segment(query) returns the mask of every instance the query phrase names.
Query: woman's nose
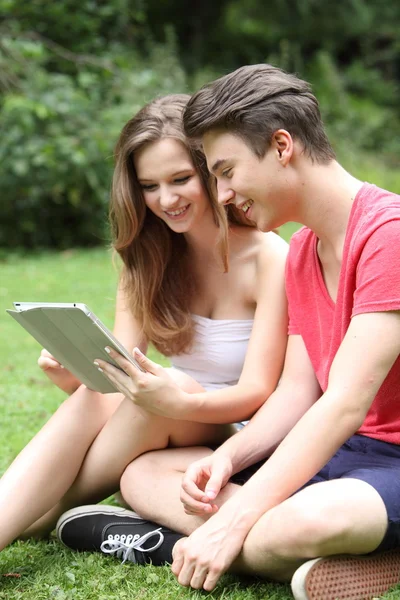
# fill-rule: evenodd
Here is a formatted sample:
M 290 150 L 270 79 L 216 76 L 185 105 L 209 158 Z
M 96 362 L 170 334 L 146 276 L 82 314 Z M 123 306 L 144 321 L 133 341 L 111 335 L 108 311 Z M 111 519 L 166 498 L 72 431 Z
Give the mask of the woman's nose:
M 174 207 L 179 200 L 179 195 L 175 191 L 168 187 L 162 187 L 160 190 L 160 203 L 163 209 L 169 209 L 172 207 Z

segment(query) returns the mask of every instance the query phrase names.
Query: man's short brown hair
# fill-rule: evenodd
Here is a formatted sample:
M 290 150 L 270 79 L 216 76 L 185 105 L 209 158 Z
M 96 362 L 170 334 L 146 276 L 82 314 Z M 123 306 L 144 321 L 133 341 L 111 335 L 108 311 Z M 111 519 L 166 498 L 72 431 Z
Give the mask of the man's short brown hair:
M 241 137 L 259 158 L 263 157 L 268 149 L 274 132 L 280 129 L 285 129 L 303 145 L 305 153 L 314 161 L 321 163 L 327 163 L 336 157 L 324 129 L 317 100 L 312 93 L 310 84 L 293 75 L 267 64 L 245 66 L 204 86 L 192 96 L 184 112 L 184 127 L 187 137 L 200 138 L 210 130 L 220 130 L 230 132 Z

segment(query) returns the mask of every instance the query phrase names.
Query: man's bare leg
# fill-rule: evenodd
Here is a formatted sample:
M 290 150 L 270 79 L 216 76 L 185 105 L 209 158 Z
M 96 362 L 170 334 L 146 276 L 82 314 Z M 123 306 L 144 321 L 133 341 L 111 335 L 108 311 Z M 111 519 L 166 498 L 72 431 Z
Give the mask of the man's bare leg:
M 312 485 L 299 492 L 268 512 L 256 523 L 245 540 L 242 552 L 234 565 L 234 570 L 281 581 L 288 581 L 299 566 L 304 562 L 312 558 L 342 554 L 366 554 L 376 549 L 384 537 L 388 524 L 386 508 L 381 498 L 374 488 L 367 483 L 356 479 L 339 479 Z
M 299 566 L 311 558 L 341 554 L 366 554 L 377 548 L 384 537 L 387 526 L 387 513 L 381 497 L 368 483 L 354 479 L 340 479 L 313 485 L 299 492 L 261 517 L 248 534 L 241 553 L 232 566 L 232 571 L 255 575 L 279 581 L 288 581 Z M 193 448 L 160 451 L 143 455 L 127 468 L 121 481 L 121 489 L 125 500 L 142 516 L 189 536 L 205 519 L 188 515 L 184 512 L 179 496 L 182 475 L 190 464 L 211 452 L 208 448 Z M 238 490 L 238 485 L 228 484 L 218 500 L 221 505 Z
M 189 465 L 205 456 L 212 454 L 212 449 L 205 447 L 194 447 L 192 448 L 173 448 L 144 454 L 130 464 L 125 471 L 120 482 L 122 495 L 126 503 L 143 518 L 153 521 L 185 535 L 189 535 L 209 517 L 204 518 L 187 515 L 184 511 L 179 496 L 182 477 Z M 239 487 L 235 485 L 229 483 L 221 492 L 218 498 L 218 504 L 223 504 Z

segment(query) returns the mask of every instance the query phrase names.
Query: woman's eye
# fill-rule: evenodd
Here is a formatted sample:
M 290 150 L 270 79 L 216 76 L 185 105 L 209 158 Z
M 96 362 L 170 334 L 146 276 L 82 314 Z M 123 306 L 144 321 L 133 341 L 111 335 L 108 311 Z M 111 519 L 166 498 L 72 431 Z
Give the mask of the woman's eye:
M 232 168 L 229 168 L 227 169 L 222 172 L 222 176 L 226 177 L 230 177 L 232 175 L 231 171 L 232 173 Z
M 178 184 L 183 184 L 187 182 L 190 178 L 192 176 L 184 176 L 186 177 L 179 178 L 174 180 L 174 183 L 180 185 Z
M 153 191 L 157 188 L 156 184 L 147 184 L 149 185 L 142 184 L 141 186 L 142 190 L 147 191 Z

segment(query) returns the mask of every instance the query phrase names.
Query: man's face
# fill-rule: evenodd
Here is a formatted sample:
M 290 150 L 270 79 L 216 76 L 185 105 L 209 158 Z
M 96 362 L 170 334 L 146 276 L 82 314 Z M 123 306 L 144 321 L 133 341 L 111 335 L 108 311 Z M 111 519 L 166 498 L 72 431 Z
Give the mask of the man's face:
M 268 231 L 281 225 L 291 218 L 287 215 L 289 191 L 288 171 L 282 163 L 282 153 L 277 143 L 273 142 L 264 157 L 260 160 L 241 138 L 231 133 L 218 131 L 210 131 L 203 136 L 203 147 L 207 160 L 209 170 L 216 177 L 218 194 L 218 201 L 223 204 L 231 203 L 243 211 L 247 218 L 254 222 L 260 231 Z

